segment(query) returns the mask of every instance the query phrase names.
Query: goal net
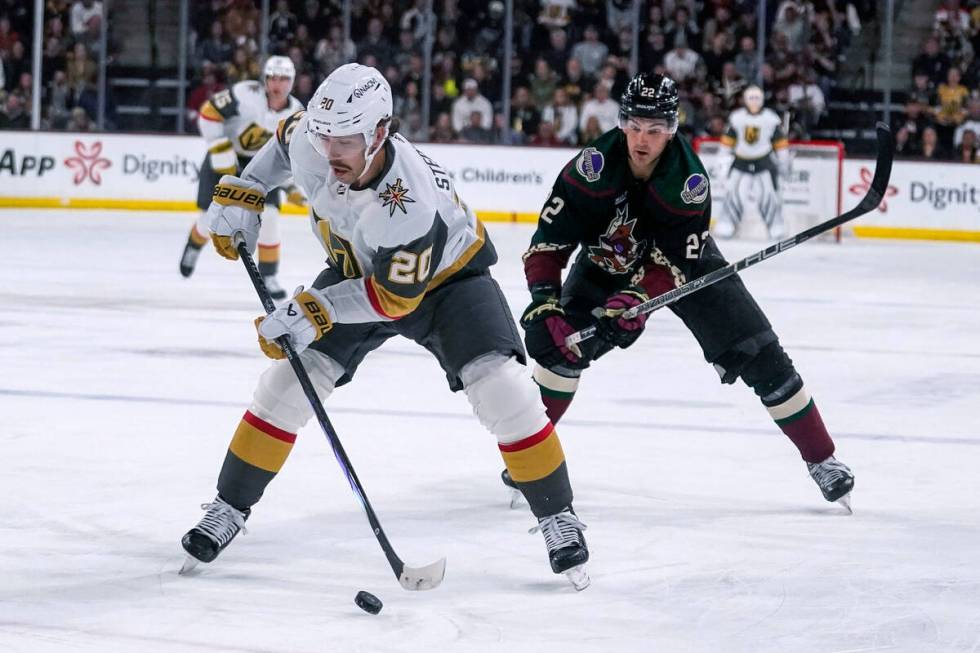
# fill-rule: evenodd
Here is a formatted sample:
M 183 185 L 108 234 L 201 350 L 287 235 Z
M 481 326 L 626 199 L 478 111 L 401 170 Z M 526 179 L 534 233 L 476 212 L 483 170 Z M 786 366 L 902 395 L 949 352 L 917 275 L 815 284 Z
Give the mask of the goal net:
M 842 180 L 844 149 L 842 143 L 835 141 L 794 141 L 790 143 L 791 173 L 788 179 L 780 177 L 779 184 L 787 235 L 791 235 L 838 215 L 842 212 Z M 721 213 L 722 202 L 725 198 L 727 174 L 733 158 L 724 153 L 718 139 L 699 138 L 694 140 L 694 145 L 709 175 L 712 192 L 712 214 L 715 220 Z M 748 203 L 738 233 L 739 238 L 766 240 L 768 236 L 757 207 Z M 839 242 L 842 236 L 841 228 L 824 237 Z

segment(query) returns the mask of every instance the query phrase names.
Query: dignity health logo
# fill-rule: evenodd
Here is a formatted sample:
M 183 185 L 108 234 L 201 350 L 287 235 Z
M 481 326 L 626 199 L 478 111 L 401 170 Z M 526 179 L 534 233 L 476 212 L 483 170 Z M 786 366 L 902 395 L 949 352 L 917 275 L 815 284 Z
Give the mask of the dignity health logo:
M 63 161 L 67 167 L 74 171 L 73 183 L 77 186 L 83 183 L 87 179 L 96 185 L 101 185 L 102 178 L 100 171 L 111 167 L 111 161 L 101 156 L 103 146 L 101 142 L 97 141 L 88 147 L 80 141 L 75 141 L 74 148 L 77 156 L 67 158 Z
M 871 187 L 871 183 L 873 178 L 873 173 L 869 168 L 862 166 L 860 172 L 860 183 L 851 185 L 848 190 L 852 195 L 864 196 Z M 889 184 L 877 208 L 878 211 L 884 213 L 888 211 L 887 198 L 898 194 L 898 188 Z

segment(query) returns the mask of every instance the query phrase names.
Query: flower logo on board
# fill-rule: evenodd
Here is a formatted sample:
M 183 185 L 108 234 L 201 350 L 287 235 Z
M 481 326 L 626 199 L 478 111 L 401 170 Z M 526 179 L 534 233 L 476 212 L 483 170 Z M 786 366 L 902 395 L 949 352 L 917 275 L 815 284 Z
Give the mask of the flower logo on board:
M 88 178 L 94 185 L 100 185 L 102 180 L 100 171 L 111 167 L 111 161 L 101 156 L 103 145 L 98 140 L 89 147 L 80 141 L 75 141 L 74 148 L 77 156 L 69 157 L 64 160 L 65 165 L 74 172 L 73 182 L 76 186 L 81 184 Z
M 848 189 L 849 193 L 863 197 L 870 188 L 873 177 L 873 173 L 869 168 L 862 166 L 860 172 L 861 183 L 851 185 Z M 884 213 L 888 210 L 886 198 L 897 195 L 898 191 L 897 187 L 889 184 L 880 203 L 877 208 L 880 212 Z

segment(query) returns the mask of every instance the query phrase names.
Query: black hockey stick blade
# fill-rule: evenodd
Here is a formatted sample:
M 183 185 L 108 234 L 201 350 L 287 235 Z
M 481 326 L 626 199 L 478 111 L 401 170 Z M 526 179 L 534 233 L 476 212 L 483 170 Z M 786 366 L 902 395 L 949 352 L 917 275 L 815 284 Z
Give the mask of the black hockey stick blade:
M 285 354 L 315 415 L 352 490 L 364 509 L 373 532 L 400 585 L 406 590 L 417 591 L 433 589 L 441 583 L 445 574 L 446 558 L 419 568 L 406 566 L 394 550 L 388 539 L 338 436 L 332 425 L 298 354 L 287 337 L 283 336 L 276 341 Z M 251 281 L 267 314 L 275 310 L 276 306 L 241 235 L 235 234 L 234 243 Z
M 842 214 L 814 226 L 784 240 L 773 244 L 747 257 L 704 275 L 634 307 L 623 313 L 623 317 L 631 318 L 658 310 L 704 288 L 733 275 L 746 268 L 768 259 L 825 232 L 868 213 L 877 208 L 886 192 L 891 174 L 894 152 L 894 145 L 890 128 L 883 122 L 878 122 L 876 126 L 877 152 L 875 171 L 869 189 L 858 205 Z M 596 326 L 589 326 L 568 336 L 565 342 L 568 347 L 592 337 L 596 332 Z

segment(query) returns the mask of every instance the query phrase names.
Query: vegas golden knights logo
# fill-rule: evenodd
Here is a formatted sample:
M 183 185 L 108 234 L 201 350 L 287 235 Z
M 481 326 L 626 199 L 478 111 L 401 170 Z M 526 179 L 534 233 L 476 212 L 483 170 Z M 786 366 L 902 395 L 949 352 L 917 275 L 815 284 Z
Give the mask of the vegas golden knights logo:
M 350 242 L 331 231 L 329 220 L 318 215 L 314 210 L 313 214 L 316 225 L 323 241 L 327 247 L 327 253 L 332 266 L 346 278 L 358 278 L 364 276 L 354 254 L 353 248 Z
M 254 122 L 239 134 L 239 142 L 242 148 L 247 151 L 258 150 L 270 139 L 273 134 Z
M 756 126 L 746 126 L 744 132 L 744 138 L 747 144 L 755 144 L 759 140 L 760 134 L 760 128 Z

